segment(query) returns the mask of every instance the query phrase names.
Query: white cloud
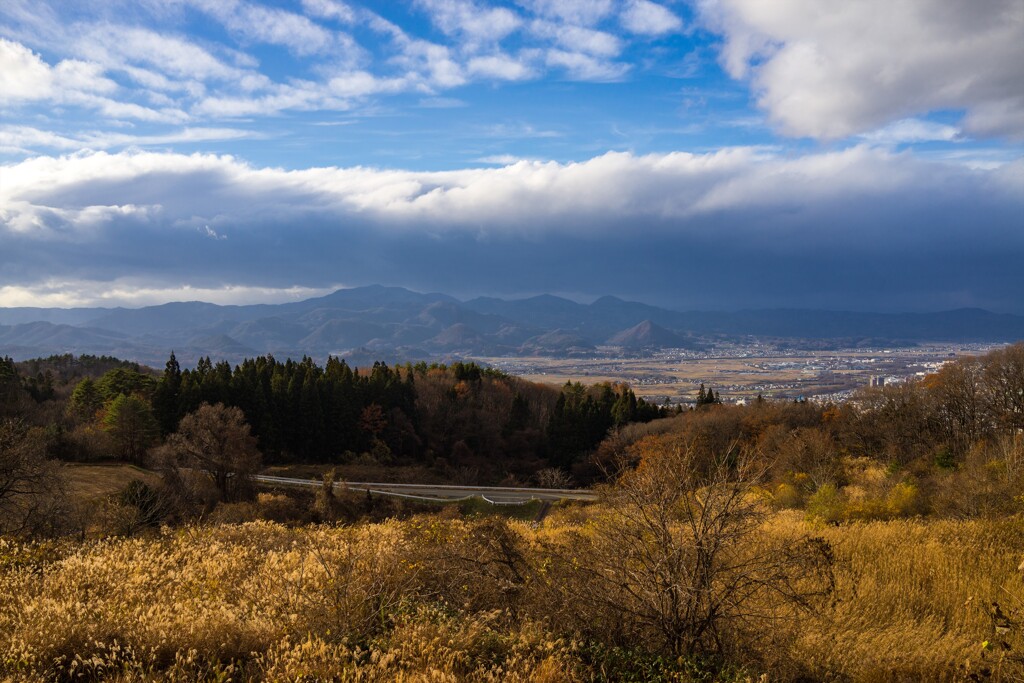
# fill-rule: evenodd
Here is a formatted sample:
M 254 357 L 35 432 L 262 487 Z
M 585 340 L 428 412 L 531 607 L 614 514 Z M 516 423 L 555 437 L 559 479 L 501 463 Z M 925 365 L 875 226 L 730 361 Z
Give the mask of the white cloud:
M 759 103 L 778 127 L 790 135 L 839 138 L 884 126 L 889 122 L 938 110 L 965 110 L 964 131 L 974 134 L 1024 136 L 1024 17 L 1019 0 L 992 0 L 981 7 L 973 0 L 949 0 L 939 3 L 928 0 L 867 0 L 862 2 L 824 3 L 814 0 L 719 0 L 699 3 L 705 21 L 726 36 L 721 59 L 732 76 L 752 79 Z
M 44 148 L 60 150 L 76 150 L 82 147 L 81 141 L 52 132 L 26 126 L 5 126 L 0 129 L 0 151 L 12 154 L 28 154 L 32 149 Z
M 103 76 L 102 70 L 98 65 L 76 60 L 64 60 L 52 67 L 36 54 L 22 44 L 0 38 L 0 102 L 11 102 L 41 100 L 62 100 L 67 92 L 72 97 L 80 94 L 109 93 L 118 88 L 114 82 Z
M 951 142 L 962 140 L 962 134 L 957 127 L 919 119 L 903 119 L 877 130 L 862 134 L 862 138 L 869 141 L 885 144 L 892 144 L 926 142 L 936 141 Z
M 612 81 L 620 79 L 631 69 L 630 65 L 623 63 L 612 62 L 596 58 L 590 55 L 553 49 L 546 52 L 546 63 L 550 66 L 564 68 L 572 79 L 587 81 Z
M 421 51 L 419 58 L 408 58 L 429 73 L 421 74 L 412 71 L 398 77 L 383 77 L 364 70 L 348 71 L 336 71 L 325 81 L 294 80 L 288 83 L 274 83 L 253 93 L 227 94 L 214 94 L 204 98 L 196 104 L 193 111 L 198 115 L 233 118 L 257 115 L 272 115 L 285 111 L 346 111 L 352 108 L 353 102 L 370 96 L 416 90 L 427 90 L 431 78 L 438 83 L 447 83 L 454 79 L 463 83 L 460 68 L 449 60 L 445 61 L 444 55 Z M 444 71 L 449 66 L 456 70 L 452 72 Z
M 241 5 L 236 11 L 228 16 L 225 23 L 230 29 L 255 40 L 285 46 L 301 56 L 324 51 L 336 45 L 331 32 L 303 16 L 281 10 L 255 5 Z
M 68 212 L 96 210 L 98 216 L 114 207 L 131 207 L 131 213 L 197 229 L 228 223 L 243 225 L 257 217 L 293 216 L 296 209 L 370 217 L 379 227 L 400 225 L 409 230 L 477 230 L 482 221 L 497 230 L 522 231 L 524 225 L 557 229 L 618 229 L 618 224 L 644 218 L 687 219 L 716 212 L 744 210 L 774 211 L 898 197 L 906 194 L 973 185 L 962 166 L 929 162 L 868 147 L 789 158 L 759 148 L 733 148 L 706 154 L 673 153 L 641 156 L 613 152 L 579 163 L 532 162 L 510 157 L 490 158 L 506 167 L 438 172 L 391 171 L 360 168 L 315 168 L 293 171 L 253 167 L 231 157 L 144 152 L 96 153 L 54 158 L 41 157 L 1 167 L 5 180 L 0 192 L 1 225 L 45 229 L 49 211 L 63 212 L 61 221 L 86 220 Z M 988 173 L 990 187 L 1000 186 L 1019 205 L 1024 194 L 1024 175 L 1019 161 Z
M 68 59 L 51 66 L 22 44 L 0 38 L 0 103 L 18 104 L 33 101 L 47 101 L 57 104 L 69 104 L 92 109 L 111 119 L 129 119 L 168 123 L 182 123 L 190 118 L 185 112 L 174 107 L 155 109 L 134 103 L 115 100 L 107 96 L 118 90 L 117 84 L 104 76 L 103 68 L 94 63 Z
M 34 241 L 80 244 L 94 241 L 103 227 L 115 223 L 146 223 L 161 208 L 157 205 L 143 206 L 131 204 L 94 204 L 82 207 L 44 205 L 26 201 L 4 201 L 0 198 L 0 224 L 10 236 L 30 238 Z
M 329 51 L 338 51 L 353 44 L 344 34 L 335 33 L 302 15 L 258 4 L 233 0 L 184 0 L 190 4 L 212 16 L 234 34 L 253 41 L 283 46 L 301 57 Z M 330 14 L 335 9 L 339 15 L 344 11 L 341 6 L 328 3 L 314 3 L 307 7 L 315 15 L 317 10 Z
M 332 96 L 328 86 L 308 81 L 297 81 L 289 84 L 276 84 L 262 94 L 216 95 L 205 98 L 196 104 L 193 110 L 196 114 L 215 117 L 235 118 L 256 115 L 273 115 L 286 110 L 346 110 L 351 106 L 344 98 Z
M 503 166 L 508 166 L 523 161 L 529 161 L 529 159 L 508 154 L 500 154 L 496 155 L 490 155 L 476 159 L 478 162 Z
M 577 26 L 558 24 L 548 21 L 538 20 L 531 23 L 530 29 L 533 34 L 554 42 L 571 52 L 588 54 L 599 57 L 615 57 L 622 51 L 622 43 L 617 37 L 605 32 Z
M 32 100 L 48 98 L 51 94 L 53 76 L 50 67 L 36 55 L 22 45 L 0 38 L 0 97 L 4 101 Z
M 554 138 L 562 137 L 562 133 L 555 130 L 547 129 L 539 129 L 532 125 L 523 123 L 516 124 L 500 123 L 487 126 L 484 130 L 484 134 L 489 137 L 509 139 L 531 139 Z
M 315 287 L 294 286 L 279 288 L 238 285 L 227 285 L 216 287 L 198 287 L 182 285 L 153 286 L 152 281 L 133 278 L 119 278 L 112 280 L 72 280 L 48 279 L 28 285 L 0 285 L 0 307 L 110 307 L 114 306 L 137 307 L 161 304 L 170 301 L 202 301 L 224 305 L 240 305 L 262 303 L 284 303 L 325 295 L 343 286 Z
M 534 76 L 534 70 L 527 64 L 506 55 L 487 55 L 489 56 L 473 57 L 467 64 L 467 70 L 472 75 L 511 81 L 524 80 Z
M 451 51 L 448 47 L 422 40 L 406 40 L 401 44 L 402 54 L 393 58 L 393 61 L 407 70 L 406 77 L 412 80 L 412 76 L 418 76 L 431 87 L 448 88 L 459 87 L 467 82 L 463 67 L 453 57 Z
M 33 150 L 46 149 L 69 151 L 84 149 L 100 150 L 119 147 L 168 145 L 189 142 L 198 142 L 220 140 L 232 140 L 256 136 L 251 131 L 229 128 L 208 128 L 204 127 L 186 128 L 166 133 L 151 135 L 139 135 L 104 132 L 92 132 L 73 135 L 63 135 L 28 126 L 0 126 L 0 148 L 19 153 L 29 153 Z
M 474 81 L 527 81 L 553 71 L 556 78 L 587 81 L 612 81 L 624 78 L 633 66 L 621 57 L 627 45 L 624 37 L 599 28 L 617 20 L 637 22 L 648 16 L 648 29 L 654 31 L 659 8 L 636 2 L 622 12 L 614 0 L 524 0 L 516 7 L 496 6 L 483 0 L 414 0 L 448 39 L 436 43 L 416 36 L 371 10 L 342 0 L 300 0 L 302 15 L 259 0 L 140 0 L 135 13 L 114 12 L 86 4 L 64 15 L 52 0 L 40 0 L 38 11 L 22 0 L 11 5 L 0 7 L 3 35 L 30 36 L 28 44 L 0 38 L 0 103 L 24 107 L 39 101 L 86 109 L 105 119 L 94 125 L 120 126 L 132 121 L 176 126 L 201 121 L 273 116 L 290 111 L 349 111 L 375 97 L 411 92 L 442 103 L 445 92 Z M 276 44 L 294 52 L 296 66 L 289 77 L 268 77 L 254 55 L 239 51 L 254 43 Z M 220 23 L 230 35 L 227 40 L 182 33 L 195 10 Z M 371 50 L 360 47 L 351 33 L 368 29 L 380 35 Z M 87 135 L 66 125 L 54 125 L 54 134 L 69 141 Z M 70 58 L 50 64 L 27 46 Z M 502 44 L 514 34 L 517 42 L 512 48 Z M 14 143 L 5 145 L 7 153 L 19 148 Z M 77 120 L 76 111 L 62 122 Z
M 621 21 L 624 28 L 635 34 L 657 36 L 679 31 L 682 27 L 682 21 L 672 12 L 662 5 L 646 0 L 628 0 L 621 14 Z
M 485 7 L 471 0 L 417 0 L 417 4 L 429 13 L 432 22 L 448 35 L 457 36 L 468 42 L 467 49 L 473 53 L 481 45 L 497 43 L 521 26 L 521 20 L 515 13 L 506 8 Z
M 81 54 L 112 69 L 121 68 L 128 64 L 147 65 L 153 70 L 171 77 L 204 81 L 212 79 L 223 80 L 237 80 L 252 74 L 225 63 L 203 48 L 186 39 L 143 28 L 105 23 L 87 27 L 85 35 L 76 41 L 75 48 Z
M 610 15 L 613 10 L 612 0 L 516 0 L 519 4 L 537 15 L 561 20 L 570 24 L 582 26 L 592 26 Z
M 140 121 L 179 124 L 189 120 L 189 115 L 182 110 L 174 107 L 155 109 L 134 103 L 118 101 L 85 93 L 70 92 L 65 94 L 61 100 L 65 102 L 95 109 L 105 116 L 112 119 L 135 119 Z
M 178 291 L 179 282 L 217 290 L 222 283 L 260 287 L 323 286 L 339 278 L 403 283 L 414 271 L 433 287 L 480 287 L 586 281 L 579 291 L 606 292 L 608 269 L 643 269 L 654 288 L 708 261 L 723 285 L 734 282 L 732 305 L 750 305 L 751 290 L 769 302 L 762 275 L 765 259 L 777 259 L 790 297 L 830 283 L 833 273 L 844 273 L 848 296 L 861 297 L 877 263 L 900 264 L 873 301 L 891 303 L 892 290 L 927 286 L 928 306 L 942 298 L 933 285 L 937 273 L 951 273 L 947 287 L 966 288 L 976 302 L 995 301 L 1019 310 L 1024 239 L 1018 220 L 1024 209 L 1024 159 L 985 166 L 931 160 L 867 145 L 846 150 L 797 155 L 756 148 L 724 149 L 704 154 L 680 153 L 642 155 L 610 153 L 571 164 L 492 156 L 499 166 L 436 172 L 327 167 L 296 170 L 254 166 L 231 157 L 132 151 L 35 158 L 0 166 L 0 286 L 21 296 L 35 295 L 37 282 L 99 282 L 132 277 L 164 300 L 213 297 Z M 509 262 L 530 262 L 529 270 L 501 268 Z M 835 306 L 821 290 L 816 305 Z M 580 265 L 580 244 L 586 244 L 588 259 Z
M 348 5 L 338 0 L 302 0 L 303 9 L 309 14 L 324 19 L 333 19 L 347 24 L 355 21 L 356 17 L 355 11 Z
M 203 225 L 201 229 L 197 228 L 200 233 L 209 238 L 215 240 L 226 240 L 227 236 L 218 233 L 208 225 Z

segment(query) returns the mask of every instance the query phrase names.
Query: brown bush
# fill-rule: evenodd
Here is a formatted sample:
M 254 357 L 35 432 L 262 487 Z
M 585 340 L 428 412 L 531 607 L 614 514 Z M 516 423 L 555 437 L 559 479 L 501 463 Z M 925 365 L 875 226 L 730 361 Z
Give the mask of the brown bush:
M 769 662 L 785 646 L 779 642 L 794 628 L 801 613 L 828 596 L 832 582 L 828 544 L 810 537 L 774 535 L 765 528 L 768 512 L 756 490 L 762 472 L 754 468 L 752 460 L 728 452 L 715 463 L 708 462 L 706 450 L 690 450 L 671 437 L 648 437 L 635 445 L 641 464 L 621 476 L 616 486 L 608 488 L 605 508 L 588 525 L 564 532 L 558 541 L 546 547 L 543 583 L 564 627 L 623 645 L 642 641 L 673 657 L 701 655 L 752 662 Z

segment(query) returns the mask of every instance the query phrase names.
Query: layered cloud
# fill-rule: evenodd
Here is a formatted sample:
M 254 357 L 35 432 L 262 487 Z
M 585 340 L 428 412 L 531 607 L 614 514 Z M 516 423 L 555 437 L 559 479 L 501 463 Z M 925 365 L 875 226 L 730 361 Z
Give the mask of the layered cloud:
M 346 0 L 116 0 L 6 0 L 0 4 L 0 251 L 0 305 L 31 302 L 150 302 L 163 296 L 239 300 L 379 281 L 456 293 L 613 292 L 680 306 L 810 305 L 882 308 L 937 308 L 975 304 L 1021 312 L 1024 196 L 1024 19 L 1019 0 L 971 0 L 829 3 L 812 0 L 410 0 L 398 4 Z
M 766 110 L 774 123 L 789 135 L 834 139 L 864 132 L 913 115 L 946 110 L 963 112 L 962 128 L 973 135 L 1024 137 L 1024 13 L 1019 0 L 947 0 L 937 3 L 930 0 L 878 0 L 826 3 L 815 0 L 705 0 L 701 5 L 705 23 L 725 37 L 720 59 L 733 77 L 752 81 L 759 105 Z
M 0 38 L 0 106 L 15 106 L 28 103 L 41 102 L 75 106 L 98 112 L 106 117 L 165 123 L 177 123 L 187 119 L 187 115 L 179 109 L 171 107 L 160 110 L 129 102 L 121 101 L 113 97 L 119 86 L 105 75 L 103 68 L 94 63 L 75 59 L 66 59 L 52 65 L 47 63 L 37 54 L 19 43 Z
M 666 108 L 681 98 L 658 75 L 701 79 L 703 91 L 685 101 L 711 102 L 724 85 L 714 55 L 728 76 L 748 88 L 778 134 L 827 140 L 860 138 L 903 143 L 981 139 L 1024 140 L 1024 16 L 1018 0 L 993 0 L 980 7 L 974 0 L 830 3 L 813 0 L 691 0 L 687 3 L 646 0 L 520 0 L 499 3 L 486 0 L 412 0 L 388 5 L 340 0 L 304 0 L 284 6 L 262 0 L 182 0 L 94 3 L 81 0 L 8 0 L 0 5 L 0 108 L 8 120 L 49 117 L 54 106 L 63 110 L 47 123 L 53 137 L 39 136 L 31 149 L 51 152 L 47 139 L 82 139 L 99 127 L 144 128 L 123 134 L 142 146 L 171 133 L 159 127 L 232 128 L 241 117 L 256 124 L 296 113 L 377 111 L 380 103 L 412 93 L 415 99 L 438 99 L 473 85 L 553 81 L 624 82 L 651 77 Z M 720 121 L 750 119 L 750 110 L 716 118 Z
M 36 158 L 0 168 L 0 238 L 5 244 L 0 285 L 21 303 L 36 286 L 53 295 L 53 282 L 99 282 L 121 278 L 150 278 L 150 288 L 325 288 L 339 282 L 384 282 L 457 291 L 615 291 L 677 303 L 733 306 L 797 302 L 856 307 L 944 307 L 976 303 L 1018 308 L 1024 289 L 1018 271 L 1024 250 L 1019 218 L 1024 212 L 1024 164 L 1019 161 L 986 170 L 864 147 L 788 158 L 763 149 L 739 148 L 704 154 L 635 155 L 611 152 L 576 164 L 521 161 L 499 168 L 425 172 L 346 168 L 284 169 L 257 167 L 226 156 L 143 153 L 98 153 Z
M 218 304 L 281 303 L 306 299 L 327 294 L 340 288 L 340 284 L 324 288 L 236 286 L 231 285 L 210 287 L 175 286 L 155 287 L 147 279 L 131 278 L 119 278 L 112 281 L 83 281 L 49 280 L 26 287 L 15 285 L 0 286 L 0 299 L 5 307 L 27 307 L 68 308 L 102 306 L 107 307 L 119 306 L 138 307 L 163 304 L 169 301 L 201 301 Z
M 101 5 L 73 1 L 55 3 L 12 0 L 0 6 L 0 108 L 30 112 L 32 104 L 72 106 L 88 115 L 100 114 L 108 125 L 131 123 L 208 125 L 213 120 L 308 111 L 348 111 L 371 98 L 410 92 L 433 95 L 474 82 L 524 81 L 552 74 L 574 80 L 611 81 L 628 73 L 632 65 L 620 59 L 631 34 L 661 37 L 682 25 L 670 10 L 649 0 L 633 0 L 619 8 L 615 2 L 525 2 L 511 7 L 493 6 L 481 0 L 414 0 L 405 10 L 415 25 L 425 18 L 445 39 L 421 37 L 422 26 L 411 29 L 383 17 L 369 4 L 344 3 L 337 0 L 305 0 L 292 11 L 249 0 L 181 0 Z M 206 27 L 203 32 L 188 31 L 196 15 Z M 79 132 L 59 130 L 65 138 Z M 288 63 L 285 74 L 277 65 Z

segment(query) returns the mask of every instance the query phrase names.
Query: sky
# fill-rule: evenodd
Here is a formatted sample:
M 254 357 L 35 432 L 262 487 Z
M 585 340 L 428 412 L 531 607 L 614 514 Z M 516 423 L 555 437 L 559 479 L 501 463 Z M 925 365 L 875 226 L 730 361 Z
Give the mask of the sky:
M 181 300 L 243 303 L 291 301 L 355 285 L 384 284 L 463 297 L 559 294 L 585 302 L 606 293 L 679 309 L 800 308 L 927 312 L 971 306 L 1024 315 L 1024 0 L 506 0 L 263 0 L 3 0 L 0 4 L 0 306 L 138 306 Z

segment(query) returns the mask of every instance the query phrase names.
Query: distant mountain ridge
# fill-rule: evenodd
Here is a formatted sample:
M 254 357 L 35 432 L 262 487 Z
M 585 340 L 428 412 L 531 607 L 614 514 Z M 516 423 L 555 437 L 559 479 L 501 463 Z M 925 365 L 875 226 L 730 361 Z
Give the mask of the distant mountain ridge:
M 1008 342 L 1024 338 L 1024 316 L 992 313 L 981 309 L 962 309 L 930 313 L 893 314 L 787 309 L 726 312 L 704 311 L 681 312 L 606 295 L 587 305 L 550 294 L 512 300 L 484 297 L 463 301 L 441 293 L 418 293 L 402 288 L 376 285 L 335 291 L 325 296 L 283 304 L 223 305 L 200 302 L 177 302 L 140 308 L 0 308 L 0 354 L 23 358 L 70 352 L 111 355 L 161 365 L 172 348 L 186 364 L 204 355 L 236 362 L 246 356 L 270 353 L 279 356 L 375 356 L 385 360 L 507 355 L 588 355 L 603 346 L 619 347 L 623 352 L 638 353 L 667 348 L 699 348 L 717 339 L 753 337 L 783 340 L 818 340 L 839 344 L 933 341 L 966 342 Z

